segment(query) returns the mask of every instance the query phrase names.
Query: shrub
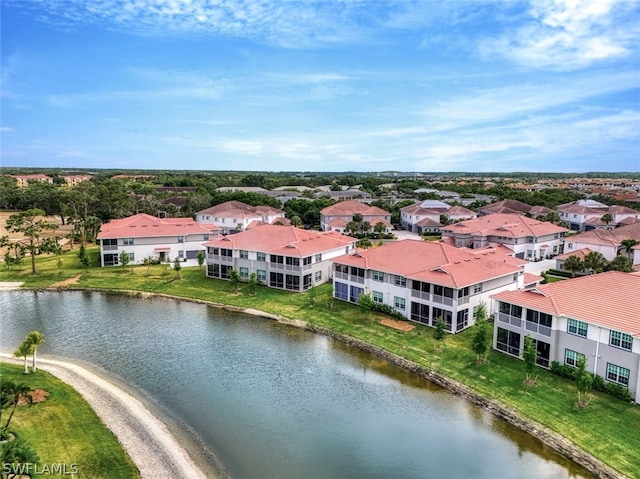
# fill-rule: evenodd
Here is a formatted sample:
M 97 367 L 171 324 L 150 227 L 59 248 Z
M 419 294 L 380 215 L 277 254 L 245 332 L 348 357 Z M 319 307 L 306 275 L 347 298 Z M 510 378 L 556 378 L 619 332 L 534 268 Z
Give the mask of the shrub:
M 403 320 L 407 319 L 402 313 L 392 307 L 388 305 L 379 303 L 375 303 L 372 309 L 374 311 L 386 314 L 396 319 Z
M 605 392 L 610 395 L 626 402 L 630 402 L 632 400 L 631 395 L 628 388 L 618 384 L 612 383 L 607 383 L 605 388 Z
M 605 392 L 606 390 L 606 385 L 602 376 L 596 374 L 593 378 L 593 389 L 600 392 Z
M 572 380 L 576 379 L 575 378 L 575 368 L 565 365 L 560 364 L 558 361 L 552 361 L 550 371 L 554 374 L 558 376 Z

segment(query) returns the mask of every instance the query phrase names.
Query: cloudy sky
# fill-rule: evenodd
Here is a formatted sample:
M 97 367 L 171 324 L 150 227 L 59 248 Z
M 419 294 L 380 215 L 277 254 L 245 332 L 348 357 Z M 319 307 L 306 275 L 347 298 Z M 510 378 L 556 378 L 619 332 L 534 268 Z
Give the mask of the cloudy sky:
M 2 0 L 2 77 L 2 166 L 285 171 L 640 171 L 640 1 L 590 0 L 497 1 L 365 0 Z

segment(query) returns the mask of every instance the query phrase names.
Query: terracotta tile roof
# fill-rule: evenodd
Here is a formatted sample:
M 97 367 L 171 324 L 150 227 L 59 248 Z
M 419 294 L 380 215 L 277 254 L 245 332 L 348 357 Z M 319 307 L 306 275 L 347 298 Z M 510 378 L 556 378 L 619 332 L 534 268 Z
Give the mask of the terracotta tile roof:
M 533 285 L 541 282 L 544 278 L 541 276 L 525 272 L 524 275 L 524 285 L 527 286 Z
M 378 207 L 368 205 L 356 200 L 347 200 L 327 207 L 321 210 L 320 213 L 325 216 L 340 215 L 349 215 L 360 214 L 364 216 L 389 216 L 392 214 Z
M 636 215 L 640 214 L 640 212 L 624 206 L 618 205 L 613 206 L 609 207 L 609 213 L 614 214 L 631 214 Z
M 592 252 L 592 250 L 588 248 L 582 248 L 577 250 L 565 253 L 562 254 L 555 257 L 555 259 L 565 260 L 566 259 L 571 256 L 576 256 L 581 259 L 584 259 L 585 256 L 591 252 Z
M 449 233 L 483 236 L 504 236 L 517 238 L 530 236 L 536 237 L 569 231 L 568 230 L 548 222 L 544 222 L 521 215 L 496 213 L 457 223 L 443 227 L 441 231 Z
M 640 241 L 640 223 L 634 223 L 610 230 L 596 229 L 565 238 L 565 242 L 581 243 L 605 246 L 619 246 L 624 239 L 635 239 Z
M 423 219 L 415 223 L 416 225 L 426 227 L 440 227 L 444 226 L 438 221 L 435 221 L 429 218 L 423 218 Z
M 290 226 L 268 225 L 262 226 L 220 238 L 216 238 L 206 243 L 206 246 L 262 252 L 272 254 L 296 257 L 305 257 L 353 244 L 357 240 L 334 232 L 322 232 L 310 231 Z
M 456 288 L 464 287 L 493 278 L 515 273 L 521 271 L 521 266 L 513 263 L 512 258 L 494 250 L 484 250 L 480 252 L 455 247 L 442 242 L 428 242 L 407 239 L 386 244 L 382 246 L 365 250 L 359 250 L 356 254 L 339 256 L 333 262 L 381 271 L 423 281 Z
M 507 302 L 558 316 L 562 316 L 580 320 L 636 335 L 640 334 L 640 276 L 619 272 L 611 271 L 542 285 L 530 291 L 505 291 L 491 297 L 497 300 Z
M 330 223 L 329 226 L 333 228 L 345 228 L 348 223 L 347 221 L 341 218 L 337 218 Z
M 273 215 L 284 216 L 284 211 L 267 206 L 257 206 L 255 207 L 235 200 L 219 204 L 197 212 L 198 216 L 203 214 L 222 217 L 243 218 L 248 218 L 265 215 Z
M 491 214 L 496 213 L 512 213 L 517 214 L 528 213 L 532 207 L 525 203 L 517 200 L 511 199 L 506 199 L 478 208 L 479 212 L 480 211 Z
M 141 213 L 127 218 L 113 220 L 101 226 L 100 231 L 96 238 L 101 239 L 134 238 L 149 237 L 176 236 L 181 236 L 193 234 L 209 234 L 214 231 L 218 231 L 218 227 L 211 225 L 204 225 L 196 222 L 190 218 L 166 218 L 162 219 Z
M 474 217 L 478 215 L 473 211 L 469 209 L 462 206 L 452 206 L 445 214 L 448 216 L 465 216 Z
M 531 207 L 528 213 L 532 215 L 542 215 L 547 214 L 553 212 L 553 210 L 544 206 L 537 205 Z

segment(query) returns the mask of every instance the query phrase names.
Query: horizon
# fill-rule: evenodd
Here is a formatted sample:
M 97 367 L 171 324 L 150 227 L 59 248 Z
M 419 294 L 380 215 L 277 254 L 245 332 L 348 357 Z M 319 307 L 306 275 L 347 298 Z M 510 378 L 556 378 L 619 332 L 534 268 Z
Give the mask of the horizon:
M 329 2 L 321 0 L 276 2 L 232 1 L 216 6 L 204 0 L 162 1 L 150 0 L 1 1 L 2 120 L 0 124 L 2 168 L 31 168 L 192 171 L 405 173 L 454 174 L 631 174 L 640 171 L 640 4 L 637 0 L 535 1 L 477 1 Z

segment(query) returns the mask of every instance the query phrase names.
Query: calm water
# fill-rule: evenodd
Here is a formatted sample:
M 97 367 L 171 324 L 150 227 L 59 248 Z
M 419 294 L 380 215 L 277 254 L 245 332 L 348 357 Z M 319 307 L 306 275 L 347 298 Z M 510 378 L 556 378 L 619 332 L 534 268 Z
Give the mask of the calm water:
M 202 305 L 161 299 L 138 299 L 84 292 L 0 292 L 0 349 L 6 353 L 15 349 L 29 330 L 39 329 L 47 338 L 40 352 L 85 361 L 133 386 L 162 412 L 184 426 L 202 447 L 214 452 L 232 478 L 280 479 L 399 478 L 545 478 L 590 477 L 587 473 L 527 435 L 494 418 L 477 407 L 368 354 L 349 349 L 326 338 L 258 318 L 225 312 Z

